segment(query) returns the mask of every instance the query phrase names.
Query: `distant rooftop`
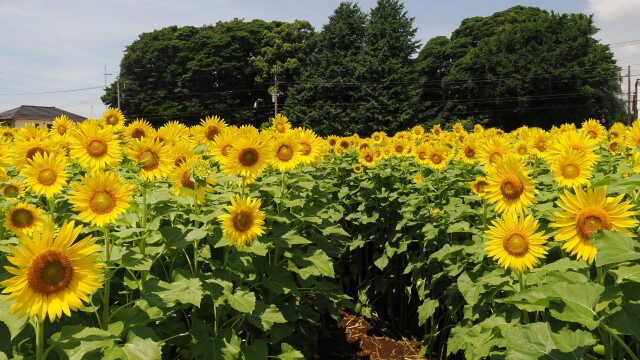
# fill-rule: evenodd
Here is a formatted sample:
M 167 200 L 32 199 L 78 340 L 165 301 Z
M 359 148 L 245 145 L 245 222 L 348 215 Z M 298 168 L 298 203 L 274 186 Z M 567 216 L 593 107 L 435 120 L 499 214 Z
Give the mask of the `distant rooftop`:
M 65 115 L 74 121 L 83 121 L 87 118 L 55 107 L 36 106 L 28 105 L 22 105 L 22 106 L 2 112 L 0 114 L 0 121 L 5 120 L 23 119 L 40 120 L 52 119 L 61 115 Z

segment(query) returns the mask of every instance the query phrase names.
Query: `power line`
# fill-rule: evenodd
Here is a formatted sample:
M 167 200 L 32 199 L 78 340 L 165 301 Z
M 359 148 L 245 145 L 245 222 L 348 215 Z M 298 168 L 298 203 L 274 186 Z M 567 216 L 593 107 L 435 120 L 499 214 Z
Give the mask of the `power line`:
M 70 92 L 83 91 L 97 89 L 101 89 L 104 87 L 100 86 L 93 86 L 95 87 L 90 87 L 74 89 L 61 90 L 53 91 L 38 92 L 24 93 L 0 93 L 0 96 L 12 96 L 33 95 L 51 94 L 60 93 L 65 93 Z

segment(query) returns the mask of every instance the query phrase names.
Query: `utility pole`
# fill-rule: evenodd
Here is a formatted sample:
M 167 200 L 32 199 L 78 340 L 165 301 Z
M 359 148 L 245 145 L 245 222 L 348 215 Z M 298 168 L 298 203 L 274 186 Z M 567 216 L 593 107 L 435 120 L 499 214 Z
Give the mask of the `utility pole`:
M 632 119 L 631 118 L 633 113 L 631 97 L 631 67 L 632 66 L 628 65 L 627 79 L 628 87 L 627 95 L 628 99 L 628 118 L 627 125 L 629 125 L 630 124 Z
M 119 78 L 118 76 L 117 83 L 117 108 L 120 109 L 120 103 L 121 99 L 120 92 L 120 85 Z
M 104 88 L 106 92 L 107 86 L 107 76 L 111 76 L 114 74 L 108 73 L 107 72 L 107 68 L 105 64 L 104 69 Z M 107 108 L 106 104 L 105 107 L 106 108 Z
M 274 103 L 274 116 L 277 116 L 278 112 L 278 96 L 279 96 L 277 72 L 277 68 L 276 66 L 276 70 L 274 73 L 274 90 L 272 94 L 272 100 Z

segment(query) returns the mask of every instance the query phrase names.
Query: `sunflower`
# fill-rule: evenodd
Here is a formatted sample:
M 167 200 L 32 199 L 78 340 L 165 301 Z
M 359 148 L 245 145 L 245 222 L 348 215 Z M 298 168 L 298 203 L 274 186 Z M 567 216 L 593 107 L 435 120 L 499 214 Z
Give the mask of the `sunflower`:
M 48 198 L 52 198 L 56 193 L 60 193 L 62 189 L 67 183 L 68 175 L 65 169 L 68 164 L 64 156 L 53 154 L 36 154 L 22 170 L 20 175 L 25 178 L 25 185 L 38 195 L 44 195 Z
M 592 176 L 592 164 L 578 151 L 573 149 L 569 149 L 552 160 L 550 166 L 554 176 L 560 187 L 577 187 L 583 185 L 589 185 L 589 180 Z
M 21 141 L 28 141 L 37 138 L 44 139 L 48 134 L 47 128 L 38 126 L 34 123 L 27 123 L 24 127 L 16 130 L 16 140 Z
M 548 237 L 544 232 L 536 232 L 539 227 L 539 222 L 530 215 L 522 217 L 514 213 L 504 213 L 501 218 L 495 219 L 484 233 L 487 243 L 485 250 L 488 256 L 494 259 L 502 267 L 509 268 L 513 271 L 521 271 L 527 269 L 531 269 L 539 263 L 541 258 L 544 258 L 547 253 L 545 244 Z
M 579 151 L 584 159 L 593 164 L 597 161 L 599 157 L 595 152 L 598 147 L 598 142 L 590 137 L 586 132 L 576 131 L 565 131 L 554 137 L 554 140 L 549 147 L 547 151 L 547 157 L 553 159 L 559 156 L 569 149 L 573 149 Z
M 183 163 L 187 162 L 191 162 L 195 156 L 194 151 L 194 147 L 192 143 L 187 140 L 177 142 L 170 146 L 170 151 L 171 157 L 175 166 L 179 166 Z
M 132 201 L 131 188 L 116 172 L 94 172 L 83 177 L 80 183 L 75 182 L 70 185 L 72 189 L 69 194 L 68 199 L 73 206 L 73 210 L 79 212 L 78 217 L 82 221 L 90 223 L 96 226 L 104 226 L 110 223 L 114 223 L 118 215 L 126 211 Z
M 524 159 L 528 158 L 530 155 L 529 141 L 525 140 L 519 140 L 518 142 L 514 144 L 514 149 L 516 153 Z
M 121 130 L 124 126 L 125 120 L 124 116 L 120 110 L 116 108 L 108 108 L 103 114 L 102 119 L 107 126 L 113 128 L 113 130 Z
M 8 209 L 6 215 L 6 221 L 5 226 L 16 234 L 32 234 L 37 229 L 41 228 L 44 218 L 42 211 L 38 208 L 25 202 L 21 202 Z
M 364 169 L 363 165 L 361 163 L 357 163 L 353 165 L 352 168 L 355 173 L 362 173 Z
M 351 139 L 342 137 L 341 139 L 340 137 L 335 147 L 341 149 L 342 151 L 346 151 L 352 147 L 352 141 Z
M 626 149 L 625 142 L 620 139 L 622 138 L 613 138 L 608 142 L 607 146 L 608 150 L 613 154 L 623 153 Z
M 85 122 L 77 126 L 76 130 L 70 139 L 70 157 L 74 159 L 86 170 L 101 170 L 115 165 L 120 162 L 122 155 L 122 149 L 120 144 L 110 129 L 100 129 L 95 123 Z
M 194 128 L 195 133 L 194 133 L 199 140 L 199 143 L 203 144 L 214 141 L 217 136 L 228 126 L 224 120 L 218 116 L 209 116 L 202 120 L 201 121 L 200 125 Z
M 492 137 L 487 139 L 486 139 L 479 149 L 478 159 L 485 167 L 489 167 L 494 165 L 503 157 L 507 154 L 511 153 L 510 145 L 507 140 L 501 137 Z
M 628 131 L 627 127 L 623 124 L 619 122 L 615 122 L 611 127 L 609 131 L 610 140 L 616 139 L 621 141 L 622 142 L 626 140 L 627 135 Z
M 75 227 L 73 222 L 63 224 L 58 234 L 54 237 L 54 224 L 49 222 L 45 225 L 41 234 L 36 232 L 32 237 L 21 235 L 17 247 L 11 247 L 11 255 L 7 258 L 12 265 L 4 268 L 14 276 L 0 283 L 5 289 L 1 292 L 8 295 L 5 301 L 14 301 L 10 312 L 31 317 L 37 316 L 40 322 L 48 316 L 51 322 L 65 315 L 71 316 L 71 311 L 76 311 L 83 306 L 82 301 L 89 303 L 91 295 L 102 285 L 104 264 L 98 262 L 100 247 L 88 236 L 81 240 L 75 241 L 82 230 L 82 226 Z
M 413 183 L 418 184 L 422 183 L 424 179 L 422 174 L 420 173 L 416 173 L 412 178 Z
M 233 144 L 238 137 L 238 128 L 230 126 L 226 128 L 220 133 L 209 147 L 211 151 L 213 158 L 220 163 L 224 161 L 229 155 L 229 150 L 233 149 Z
M 377 144 L 379 144 L 383 142 L 386 139 L 387 135 L 384 131 L 376 131 L 378 132 L 374 132 L 371 136 L 372 141 Z
M 15 135 L 16 129 L 2 126 L 0 126 L 0 138 L 2 138 L 2 140 L 9 141 L 13 141 L 15 137 Z
M 189 136 L 189 129 L 183 124 L 179 122 L 174 120 L 166 123 L 161 127 L 157 131 L 155 135 L 162 138 L 173 144 L 173 143 L 186 141 Z
M 261 202 L 258 198 L 253 200 L 249 197 L 243 197 L 238 195 L 230 198 L 231 204 L 224 207 L 229 213 L 218 216 L 218 219 L 223 227 L 223 231 L 229 242 L 234 245 L 239 249 L 243 248 L 245 245 L 249 245 L 258 237 L 265 233 L 264 225 L 265 213 L 260 210 Z
M 549 140 L 551 136 L 548 132 L 538 128 L 534 128 L 531 132 L 531 138 L 530 136 L 531 146 L 534 154 L 539 158 L 544 158 L 546 155 Z
M 391 144 L 390 144 L 392 151 L 393 155 L 398 157 L 405 156 L 411 153 L 411 147 L 409 141 L 403 138 L 394 138 Z
M 273 128 L 276 132 L 280 134 L 284 134 L 288 132 L 292 127 L 287 117 L 281 114 L 277 114 L 273 119 L 272 117 Z
M 599 143 L 607 141 L 607 133 L 606 128 L 602 125 L 597 120 L 593 119 L 589 119 L 582 123 L 581 130 L 586 133 L 590 138 L 595 140 Z
M 591 264 L 595 258 L 597 251 L 595 245 L 591 243 L 590 238 L 600 229 L 620 231 L 634 237 L 630 229 L 634 229 L 639 223 L 634 217 L 633 205 L 629 201 L 622 202 L 624 194 L 612 198 L 606 196 L 606 187 L 599 187 L 585 191 L 580 188 L 575 188 L 575 195 L 567 190 L 560 196 L 556 204 L 563 210 L 555 213 L 555 218 L 550 226 L 558 228 L 555 233 L 555 240 L 564 241 L 563 249 L 583 260 Z
M 437 124 L 432 127 L 431 132 L 435 137 L 440 136 L 440 135 L 442 131 L 441 126 L 438 124 Z
M 363 150 L 359 151 L 359 162 L 363 165 L 367 167 L 374 167 L 377 163 L 377 159 L 375 155 L 375 151 L 371 148 L 366 148 Z
M 162 144 L 155 139 L 145 137 L 145 138 L 133 140 L 129 145 L 127 153 L 129 158 L 138 164 L 140 168 L 140 175 L 143 179 L 151 181 L 162 179 L 166 177 L 171 170 L 174 161 L 171 156 L 169 147 Z
M 132 139 L 139 139 L 143 137 L 148 137 L 154 134 L 154 130 L 152 126 L 144 119 L 136 119 L 127 126 L 125 130 L 125 134 Z
M 289 134 L 279 136 L 271 142 L 271 166 L 281 172 L 285 172 L 293 169 L 301 162 L 300 151 L 300 145 L 294 134 L 289 133 Z
M 467 164 L 471 165 L 475 164 L 478 160 L 479 151 L 478 146 L 478 142 L 477 137 L 472 135 L 465 138 L 465 140 L 461 142 L 460 146 L 460 150 L 458 154 L 458 158 L 463 162 Z
M 488 184 L 486 178 L 484 177 L 478 176 L 470 185 L 470 187 L 475 194 L 480 197 L 484 197 L 486 193 L 486 187 Z
M 322 159 L 323 155 L 322 150 L 322 142 L 320 138 L 311 130 L 307 129 L 296 129 L 295 134 L 298 142 L 300 146 L 300 153 L 301 163 L 305 165 L 311 165 L 318 162 Z
M 428 160 L 430 149 L 430 144 L 426 143 L 421 143 L 413 148 L 412 152 L 415 159 L 418 164 L 423 165 L 427 165 L 429 162 L 429 158 Z
M 13 149 L 9 155 L 12 160 L 18 169 L 20 169 L 37 153 L 42 154 L 54 152 L 51 142 L 41 137 L 37 136 L 28 140 L 16 139 Z
M 533 203 L 535 190 L 533 181 L 529 178 L 528 173 L 519 157 L 515 155 L 509 154 L 504 156 L 494 167 L 489 168 L 487 174 L 486 199 L 488 203 L 495 204 L 496 211 L 500 213 L 507 212 L 515 212 L 524 213 L 525 209 Z
M 54 119 L 51 131 L 54 135 L 62 136 L 66 134 L 72 130 L 75 125 L 74 124 L 71 119 L 64 115 L 60 115 Z
M 425 134 L 425 132 L 424 128 L 420 125 L 415 125 L 411 130 L 411 132 L 415 137 L 419 139 L 420 138 Z
M 634 149 L 640 147 L 640 120 L 635 120 L 637 121 L 634 121 L 629 130 L 627 138 L 627 143 L 630 148 Z
M 433 170 L 441 170 L 446 168 L 452 156 L 451 151 L 448 147 L 442 144 L 436 143 L 431 143 L 427 148 L 427 155 L 426 162 L 427 166 Z
M 25 190 L 23 185 L 21 182 L 13 180 L 7 184 L 2 187 L 2 193 L 7 200 L 20 198 L 25 195 Z
M 196 188 L 196 183 L 194 180 L 190 163 L 183 162 L 173 170 L 169 176 L 169 180 L 172 185 L 172 190 L 175 195 L 182 196 L 192 196 Z M 212 188 L 207 183 L 207 186 L 198 186 L 196 199 L 197 198 L 198 203 L 203 203 L 206 192 Z
M 271 161 L 272 152 L 270 150 L 268 144 L 262 141 L 261 136 L 243 137 L 233 144 L 233 148 L 228 150 L 229 155 L 221 163 L 221 168 L 222 172 L 228 175 L 235 175 L 242 176 L 246 178 L 257 178 Z

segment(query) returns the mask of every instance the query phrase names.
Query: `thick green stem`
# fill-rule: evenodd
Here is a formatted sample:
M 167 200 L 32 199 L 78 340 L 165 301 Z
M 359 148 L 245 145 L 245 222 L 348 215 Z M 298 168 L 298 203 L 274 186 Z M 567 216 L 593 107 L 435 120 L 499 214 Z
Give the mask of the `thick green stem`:
M 41 320 L 36 317 L 35 325 L 36 337 L 36 360 L 44 360 L 43 353 L 44 331 L 44 326 L 45 320 L 43 319 Z
M 49 198 L 47 199 L 48 201 L 49 210 L 51 217 L 52 220 L 55 224 L 55 202 L 53 198 Z
M 103 229 L 104 236 L 105 256 L 105 279 L 103 299 L 103 307 L 102 326 L 103 330 L 108 330 L 109 318 L 110 292 L 110 286 L 111 276 L 109 268 L 110 266 L 111 246 L 109 236 L 109 232 L 105 226 Z
M 619 344 L 627 353 L 633 360 L 640 360 L 636 354 L 629 347 L 618 335 L 607 326 L 603 324 L 601 324 L 601 328 L 602 328 L 619 343 Z

